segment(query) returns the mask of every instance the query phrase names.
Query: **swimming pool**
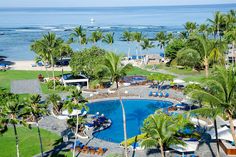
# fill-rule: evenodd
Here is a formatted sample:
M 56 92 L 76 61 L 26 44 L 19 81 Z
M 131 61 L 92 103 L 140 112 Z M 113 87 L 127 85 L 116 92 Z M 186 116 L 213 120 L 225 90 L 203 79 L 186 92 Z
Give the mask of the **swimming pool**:
M 168 107 L 174 104 L 170 103 L 172 102 L 154 100 L 140 99 L 124 99 L 123 102 L 125 109 L 126 113 L 127 129 L 127 137 L 129 138 L 134 136 L 140 133 L 140 128 L 142 127 L 143 121 L 149 115 L 155 112 L 157 109 L 162 108 Z M 123 141 L 124 139 L 123 132 L 122 113 L 121 106 L 119 100 L 109 100 L 107 101 L 101 101 L 88 104 L 89 108 L 89 113 L 94 114 L 97 112 L 103 113 L 106 117 L 112 120 L 112 124 L 111 127 L 105 130 L 95 133 L 94 134 L 95 137 L 104 140 L 112 142 L 119 143 Z

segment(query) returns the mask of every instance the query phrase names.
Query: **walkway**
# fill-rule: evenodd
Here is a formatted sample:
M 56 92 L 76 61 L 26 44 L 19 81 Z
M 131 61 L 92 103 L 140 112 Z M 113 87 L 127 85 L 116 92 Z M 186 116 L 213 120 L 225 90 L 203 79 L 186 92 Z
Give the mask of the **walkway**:
M 18 94 L 42 94 L 41 89 L 39 81 L 34 79 L 35 80 L 15 80 L 11 82 L 11 93 Z

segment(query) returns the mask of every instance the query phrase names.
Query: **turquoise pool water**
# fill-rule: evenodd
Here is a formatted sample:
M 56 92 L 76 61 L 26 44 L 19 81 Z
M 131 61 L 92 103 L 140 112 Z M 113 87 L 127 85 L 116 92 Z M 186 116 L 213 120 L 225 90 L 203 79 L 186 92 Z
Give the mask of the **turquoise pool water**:
M 112 142 L 119 143 L 124 140 L 123 129 L 122 116 L 122 112 L 120 102 L 119 100 L 111 100 L 107 101 L 104 101 L 96 102 L 89 104 L 88 103 L 89 109 L 89 113 L 94 114 L 98 111 L 101 115 L 103 113 L 106 117 L 112 120 L 112 124 L 111 127 L 105 130 L 98 132 L 94 134 L 95 137 L 100 139 Z M 140 133 L 140 128 L 142 127 L 143 121 L 149 115 L 153 113 L 158 109 L 167 107 L 172 105 L 172 103 L 171 102 L 163 101 L 151 100 L 129 99 L 127 100 L 123 100 L 124 108 L 125 106 L 127 125 L 127 134 L 128 138 L 132 137 Z

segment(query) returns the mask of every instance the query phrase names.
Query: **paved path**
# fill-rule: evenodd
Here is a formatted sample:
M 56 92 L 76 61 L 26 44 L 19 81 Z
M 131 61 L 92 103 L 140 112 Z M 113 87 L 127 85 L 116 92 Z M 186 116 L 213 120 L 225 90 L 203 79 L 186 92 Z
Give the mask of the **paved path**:
M 15 80 L 11 82 L 11 92 L 15 94 L 42 94 L 41 89 L 39 81 L 34 79 L 35 80 Z

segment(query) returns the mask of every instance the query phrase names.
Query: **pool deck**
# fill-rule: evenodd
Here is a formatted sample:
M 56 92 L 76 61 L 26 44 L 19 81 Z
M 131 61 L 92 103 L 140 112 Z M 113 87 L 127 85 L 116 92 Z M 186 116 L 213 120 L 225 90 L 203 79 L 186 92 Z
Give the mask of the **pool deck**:
M 158 90 L 156 89 L 152 89 L 147 86 L 130 86 L 128 87 L 123 87 L 119 89 L 120 93 L 121 96 L 122 94 L 122 99 L 149 99 L 156 100 L 169 101 L 175 104 L 176 104 L 180 102 L 174 98 L 178 98 L 183 99 L 185 98 L 181 91 L 177 91 L 171 89 L 163 90 L 169 92 L 171 98 L 156 97 L 152 96 L 148 96 L 149 91 L 155 92 Z M 88 146 L 99 147 L 108 148 L 108 151 L 103 155 L 105 156 L 116 153 L 120 154 L 124 153 L 124 148 L 122 147 L 117 143 L 110 142 L 109 138 L 106 141 L 96 138 L 92 136 L 92 133 L 87 133 L 90 137 L 87 139 L 83 139 L 79 138 L 78 140 L 80 140 L 83 144 L 87 144 Z M 208 157 L 215 156 L 216 154 L 216 144 L 211 142 L 212 143 L 202 143 L 199 145 L 199 149 L 195 152 L 195 154 L 201 157 Z M 133 151 L 132 148 L 129 148 L 129 156 L 136 157 L 161 157 L 159 150 L 154 148 L 152 149 Z M 118 94 L 112 94 L 112 97 L 107 97 L 96 99 L 93 97 L 86 95 L 85 95 L 89 100 L 89 102 L 95 102 L 109 100 L 119 99 L 117 95 Z M 59 127 L 56 132 L 59 133 L 58 130 L 61 130 L 65 128 L 65 121 L 59 120 L 57 120 L 58 126 L 56 127 Z M 168 157 L 179 157 L 183 154 L 179 154 L 175 152 L 170 152 L 165 154 Z M 45 122 L 43 121 L 48 120 L 48 118 L 44 118 L 41 122 L 42 129 L 43 128 L 49 129 L 46 126 L 50 124 L 50 122 Z M 81 154 L 81 153 L 77 156 L 86 157 L 95 157 L 99 155 Z M 221 149 L 221 157 L 226 157 L 225 153 Z M 55 131 L 56 130 L 52 130 L 48 129 L 51 131 Z M 60 126 L 59 124 L 60 122 L 61 124 Z M 59 129 L 61 125 L 61 129 Z

